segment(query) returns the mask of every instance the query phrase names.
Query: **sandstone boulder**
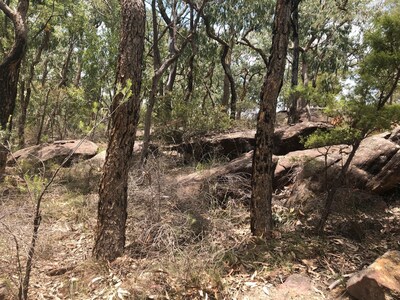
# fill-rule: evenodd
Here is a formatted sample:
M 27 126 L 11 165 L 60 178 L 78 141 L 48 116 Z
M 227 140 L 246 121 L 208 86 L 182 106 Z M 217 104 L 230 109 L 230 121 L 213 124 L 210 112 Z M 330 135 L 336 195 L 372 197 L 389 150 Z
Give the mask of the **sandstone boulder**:
M 238 157 L 242 154 L 250 151 L 254 148 L 255 140 L 255 130 L 249 130 L 247 131 L 221 134 L 209 137 L 205 137 L 170 147 L 170 150 L 174 150 L 183 155 L 184 162 L 187 163 L 193 161 L 202 161 L 211 159 L 215 157 L 224 157 L 230 160 Z
M 307 122 L 298 123 L 292 126 L 288 125 L 280 127 L 275 130 L 274 139 L 274 155 L 285 155 L 291 152 L 304 149 L 304 146 L 301 140 L 306 137 L 310 135 L 319 129 L 322 130 L 326 130 L 333 127 L 331 124 L 324 122 L 315 122 L 305 121 Z
M 348 174 L 347 182 L 348 186 L 367 190 L 378 194 L 388 192 L 396 188 L 400 182 L 400 146 L 390 140 L 391 132 L 366 138 L 362 143 L 354 158 Z M 336 145 L 334 146 L 294 151 L 282 156 L 273 156 L 276 163 L 274 179 L 274 188 L 279 190 L 294 183 L 295 179 L 307 179 L 313 186 L 314 191 L 322 191 L 325 186 L 326 180 L 331 181 L 340 171 L 351 151 L 351 146 L 345 145 Z M 202 172 L 183 176 L 178 179 L 178 183 L 191 182 L 202 182 L 207 181 L 209 187 L 218 184 L 232 182 L 232 176 L 241 175 L 240 182 L 249 187 L 249 180 L 252 168 L 252 151 L 226 164 Z M 223 191 L 217 191 L 217 194 L 231 194 L 223 185 Z M 227 184 L 232 189 L 239 186 L 235 184 Z M 233 178 L 234 183 L 239 178 Z
M 400 144 L 400 126 L 399 126 L 395 128 L 394 128 L 390 134 L 388 138 L 388 139 L 394 143 L 398 144 L 399 146 Z
M 98 150 L 98 146 L 94 143 L 90 141 L 86 140 L 62 140 L 60 141 L 56 141 L 51 144 L 46 143 L 44 144 L 33 146 L 23 149 L 17 151 L 8 160 L 9 164 L 14 164 L 14 158 L 19 161 L 29 161 L 34 164 L 39 163 L 39 164 L 48 162 L 61 163 L 73 152 L 74 152 L 68 164 L 69 165 L 73 162 L 88 159 L 96 155 Z
M 352 276 L 347 283 L 347 290 L 352 297 L 361 300 L 381 300 L 400 299 L 400 251 L 393 251 L 395 250 L 387 252 L 367 268 Z
M 298 274 L 293 274 L 288 277 L 283 284 L 279 285 L 273 295 L 272 299 L 279 300 L 294 299 L 303 300 L 320 299 L 321 295 L 316 294 L 313 288 L 312 283 L 310 278 L 304 275 Z
M 170 147 L 169 150 L 175 150 L 182 154 L 186 163 L 194 160 L 199 161 L 207 160 L 216 157 L 224 157 L 230 160 L 234 159 L 247 152 L 253 149 L 255 144 L 255 130 L 249 130 L 247 131 L 222 134 L 210 137 L 205 137 Z M 292 126 L 286 125 L 276 129 L 274 137 L 274 155 L 284 155 L 290 152 L 304 149 L 304 145 L 302 144 L 301 140 L 314 132 L 318 129 L 325 130 L 332 127 L 329 123 L 321 122 L 302 122 Z

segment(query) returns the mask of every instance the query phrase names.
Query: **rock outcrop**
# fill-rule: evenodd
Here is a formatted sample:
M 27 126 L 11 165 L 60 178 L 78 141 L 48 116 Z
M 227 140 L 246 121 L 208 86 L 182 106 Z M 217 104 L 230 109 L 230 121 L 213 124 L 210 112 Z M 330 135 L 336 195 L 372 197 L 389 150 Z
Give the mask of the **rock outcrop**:
M 400 299 L 400 251 L 393 251 L 395 250 L 387 252 L 367 268 L 352 276 L 347 283 L 347 290 L 352 297 L 361 300 L 381 300 Z
M 289 153 L 294 151 L 303 150 L 304 146 L 302 142 L 302 138 L 309 136 L 317 130 L 326 130 L 333 127 L 331 124 L 323 122 L 303 122 L 292 125 L 288 125 L 280 127 L 275 130 L 274 139 L 274 155 L 285 155 Z
M 9 158 L 8 163 L 13 164 L 15 159 L 19 161 L 28 161 L 33 164 L 39 163 L 40 164 L 48 162 L 61 163 L 73 152 L 70 161 L 66 164 L 69 165 L 73 162 L 88 159 L 96 155 L 99 147 L 94 143 L 87 140 L 63 140 L 57 141 L 51 144 L 46 143 L 19 150 L 12 154 L 14 156 Z
M 348 173 L 347 185 L 366 190 L 379 194 L 388 192 L 396 188 L 400 183 L 400 146 L 391 139 L 394 133 L 384 133 L 364 139 L 356 153 Z M 294 151 L 282 156 L 273 156 L 276 163 L 274 182 L 274 189 L 282 189 L 286 186 L 292 184 L 296 178 L 306 179 L 318 186 L 322 189 L 326 181 L 334 179 L 347 159 L 351 150 L 351 146 L 345 145 L 336 145 L 334 146 Z M 252 159 L 252 152 L 249 152 L 236 159 L 224 165 L 200 173 L 196 173 L 179 178 L 178 183 L 194 181 L 200 182 L 204 180 L 218 182 L 225 182 L 227 177 L 237 174 L 243 175 L 244 178 L 249 178 L 251 173 Z
M 255 130 L 249 130 L 247 131 L 223 134 L 215 136 L 202 138 L 170 147 L 170 150 L 175 150 L 182 154 L 185 162 L 196 161 L 201 161 L 216 157 L 224 157 L 230 160 L 234 159 L 247 152 L 253 149 L 255 144 Z M 274 137 L 274 155 L 284 155 L 290 152 L 304 149 L 301 139 L 310 135 L 318 129 L 325 130 L 332 127 L 329 123 L 321 122 L 303 122 L 292 126 L 286 125 L 276 129 Z

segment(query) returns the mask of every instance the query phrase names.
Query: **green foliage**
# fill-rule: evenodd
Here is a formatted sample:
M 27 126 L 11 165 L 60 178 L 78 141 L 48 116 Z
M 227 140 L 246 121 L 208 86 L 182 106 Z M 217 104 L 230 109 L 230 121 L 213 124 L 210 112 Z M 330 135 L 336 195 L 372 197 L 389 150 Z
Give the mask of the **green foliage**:
M 388 105 L 379 110 L 377 110 L 375 105 L 361 103 L 354 101 L 348 101 L 344 106 L 342 102 L 343 114 L 343 125 L 339 126 L 327 131 L 318 130 L 303 140 L 303 142 L 306 148 L 312 148 L 340 144 L 351 144 L 372 132 L 377 131 L 389 130 L 393 124 L 400 122 L 400 104 Z
M 47 179 L 40 175 L 36 174 L 32 175 L 26 174 L 24 174 L 24 180 L 27 186 L 26 188 L 32 193 L 33 199 L 37 200 L 39 196 L 42 192 L 44 188 L 48 181 Z M 25 191 L 25 187 L 20 185 L 18 186 L 20 190 L 20 191 L 24 192 Z
M 366 102 L 379 104 L 391 95 L 393 87 L 398 85 L 398 75 L 400 71 L 400 4 L 393 3 L 388 10 L 383 13 L 378 15 L 373 22 L 373 27 L 365 34 L 365 48 L 367 52 L 360 65 L 359 74 L 359 83 L 357 92 L 363 96 Z
M 360 131 L 349 127 L 350 126 L 343 126 L 339 127 L 336 127 L 330 130 L 326 131 L 318 130 L 309 136 L 305 139 L 302 140 L 306 148 L 314 148 L 332 145 L 343 144 L 352 144 L 356 139 L 360 138 Z
M 323 73 L 318 76 L 315 87 L 308 85 L 306 86 L 302 85 L 298 85 L 294 88 L 291 88 L 288 82 L 285 86 L 283 90 L 283 97 L 285 103 L 289 103 L 292 95 L 295 94 L 300 98 L 305 99 L 311 106 L 328 107 L 334 105 L 338 96 L 341 91 L 341 87 L 338 76 L 334 74 Z
M 165 114 L 165 110 L 163 106 L 165 103 L 165 97 L 161 98 L 155 111 L 155 124 L 157 127 L 158 134 L 166 140 L 178 143 L 191 137 L 197 135 L 201 135 L 211 131 L 220 131 L 225 130 L 231 126 L 231 121 L 228 116 L 219 105 L 213 106 L 207 103 L 199 103 L 199 100 L 194 99 L 190 102 L 185 102 L 182 95 L 175 93 L 167 96 L 171 102 L 172 106 L 171 114 Z

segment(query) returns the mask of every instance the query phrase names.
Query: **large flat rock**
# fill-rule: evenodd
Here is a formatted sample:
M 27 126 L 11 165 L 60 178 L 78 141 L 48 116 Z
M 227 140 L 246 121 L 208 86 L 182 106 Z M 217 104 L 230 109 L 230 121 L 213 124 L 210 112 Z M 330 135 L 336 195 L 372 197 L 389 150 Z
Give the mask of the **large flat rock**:
M 359 300 L 381 300 L 400 299 L 400 251 L 391 250 L 387 252 L 367 268 L 352 276 L 347 283 L 347 290 L 351 296 Z
M 59 141 L 56 141 L 50 144 L 46 143 L 39 145 L 32 146 L 27 148 L 16 151 L 8 160 L 9 164 L 13 164 L 15 158 L 18 161 L 29 161 L 33 163 L 44 163 L 48 162 L 61 163 L 63 162 L 65 158 L 72 154 L 71 158 L 71 162 L 79 160 L 85 160 L 95 156 L 98 150 L 98 146 L 94 143 L 90 141 L 86 140 L 63 140 Z

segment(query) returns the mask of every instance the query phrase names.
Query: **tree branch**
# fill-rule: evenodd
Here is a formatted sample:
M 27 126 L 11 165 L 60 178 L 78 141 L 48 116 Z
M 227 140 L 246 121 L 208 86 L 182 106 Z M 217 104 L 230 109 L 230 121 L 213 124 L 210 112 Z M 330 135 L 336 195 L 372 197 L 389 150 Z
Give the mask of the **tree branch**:
M 15 11 L 14 11 L 6 4 L 1 0 L 0 1 L 0 10 L 2 10 L 8 18 L 14 22 L 15 18 Z

